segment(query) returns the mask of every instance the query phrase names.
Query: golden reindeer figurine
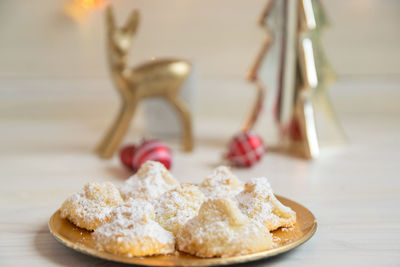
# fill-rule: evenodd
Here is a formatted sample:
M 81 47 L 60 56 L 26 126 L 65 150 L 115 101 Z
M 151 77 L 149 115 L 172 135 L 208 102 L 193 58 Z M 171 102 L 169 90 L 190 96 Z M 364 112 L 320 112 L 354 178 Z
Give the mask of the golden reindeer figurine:
M 130 122 L 140 101 L 145 98 L 154 97 L 162 97 L 169 101 L 176 110 L 180 116 L 183 128 L 183 149 L 186 151 L 191 151 L 193 147 L 192 126 L 190 111 L 188 107 L 179 94 L 181 86 L 184 81 L 190 73 L 191 69 L 190 63 L 186 61 L 177 59 L 162 59 L 147 62 L 133 68 L 128 68 L 126 64 L 132 39 L 136 31 L 139 21 L 139 12 L 134 10 L 123 27 L 118 28 L 115 22 L 112 8 L 108 7 L 106 11 L 107 39 L 108 59 L 114 84 L 121 95 L 122 105 L 118 116 L 106 135 L 97 148 L 97 152 L 101 157 L 108 158 L 112 156 L 118 147 L 129 127 Z

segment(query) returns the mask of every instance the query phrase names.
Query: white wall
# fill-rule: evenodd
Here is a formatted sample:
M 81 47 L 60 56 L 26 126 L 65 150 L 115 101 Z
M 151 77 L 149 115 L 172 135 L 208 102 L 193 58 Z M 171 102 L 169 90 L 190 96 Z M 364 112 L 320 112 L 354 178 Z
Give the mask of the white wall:
M 154 56 L 176 56 L 188 58 L 196 62 L 202 74 L 209 77 L 236 76 L 243 76 L 252 60 L 261 42 L 263 34 L 256 25 L 256 19 L 266 0 L 245 1 L 241 0 L 130 0 L 111 0 L 117 10 L 119 19 L 123 21 L 130 10 L 136 7 L 142 11 L 142 19 L 137 39 L 132 50 L 132 60 L 136 63 Z M 3 0 L 0 4 L 0 77 L 12 75 L 21 76 L 103 76 L 105 72 L 103 32 L 103 15 L 101 11 L 95 11 L 80 23 L 76 23 L 63 14 L 62 9 L 64 1 L 44 0 L 37 1 L 19 0 Z M 325 36 L 327 53 L 339 75 L 400 75 L 400 54 L 398 50 L 400 46 L 400 2 L 396 0 L 342 0 L 330 1 L 324 0 L 332 22 L 332 26 Z
M 122 22 L 132 8 L 139 8 L 142 14 L 141 24 L 132 51 L 132 65 L 155 56 L 173 56 L 186 58 L 193 61 L 197 68 L 197 98 L 199 114 L 206 115 L 243 118 L 254 95 L 254 88 L 244 81 L 244 75 L 252 62 L 262 42 L 263 33 L 256 24 L 257 18 L 266 1 L 262 0 L 130 0 L 109 0 L 116 8 L 118 19 Z M 46 89 L 54 82 L 51 94 L 54 102 L 57 98 L 56 92 L 66 87 L 63 79 L 74 77 L 97 80 L 99 88 L 88 88 L 81 86 L 70 87 L 69 91 L 90 95 L 90 90 L 97 90 L 96 98 L 90 100 L 103 105 L 112 96 L 114 106 L 117 98 L 108 79 L 104 44 L 104 25 L 103 12 L 99 10 L 91 13 L 82 21 L 78 23 L 63 13 L 63 4 L 67 1 L 41 0 L 34 1 L 24 0 L 1 0 L 0 5 L 0 80 L 4 81 L 11 78 L 26 79 L 46 78 Z M 341 0 L 331 1 L 323 0 L 331 19 L 332 27 L 326 32 L 324 40 L 327 53 L 340 78 L 352 76 L 368 77 L 373 76 L 400 76 L 400 15 L 400 0 Z M 31 89 L 25 81 L 26 90 L 35 90 L 35 96 L 48 95 L 48 89 L 42 90 L 40 83 Z M 221 109 L 220 104 L 227 101 L 231 103 L 230 108 Z M 73 84 L 79 84 L 79 80 L 74 80 Z

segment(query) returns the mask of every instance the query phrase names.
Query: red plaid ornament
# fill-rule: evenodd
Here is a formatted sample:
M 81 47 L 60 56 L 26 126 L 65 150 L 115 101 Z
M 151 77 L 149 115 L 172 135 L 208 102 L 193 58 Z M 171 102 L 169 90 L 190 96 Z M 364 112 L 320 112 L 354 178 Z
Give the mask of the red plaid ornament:
M 260 160 L 265 152 L 265 148 L 262 139 L 257 135 L 249 131 L 245 131 L 238 134 L 233 137 L 229 144 L 228 148 L 228 152 L 226 158 L 229 162 L 236 166 L 241 167 L 251 167 Z
M 144 140 L 141 144 L 137 146 L 131 145 L 126 146 L 120 150 L 120 159 L 123 164 L 127 167 L 135 171 L 139 169 L 142 164 L 149 160 L 161 162 L 167 169 L 170 169 L 172 162 L 172 155 L 170 150 L 165 144 L 160 141 L 156 140 Z

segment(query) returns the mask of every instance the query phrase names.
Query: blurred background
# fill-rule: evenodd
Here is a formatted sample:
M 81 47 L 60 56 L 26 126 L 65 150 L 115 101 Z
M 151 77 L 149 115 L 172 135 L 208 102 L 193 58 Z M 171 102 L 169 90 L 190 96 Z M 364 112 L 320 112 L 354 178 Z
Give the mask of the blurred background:
M 172 173 L 183 183 L 199 183 L 218 165 L 230 139 L 237 132 L 248 114 L 256 96 L 255 85 L 247 82 L 245 77 L 261 46 L 266 35 L 256 21 L 268 0 L 0 0 L 0 215 L 0 266 L 109 266 L 106 262 L 75 253 L 58 244 L 49 233 L 47 225 L 50 215 L 59 208 L 64 199 L 90 181 L 110 181 L 121 183 L 134 172 L 122 166 L 118 156 L 109 161 L 102 160 L 92 152 L 113 121 L 120 107 L 119 96 L 110 79 L 106 50 L 104 9 L 106 3 L 114 5 L 115 16 L 121 26 L 133 8 L 138 8 L 142 15 L 130 54 L 129 65 L 134 66 L 154 57 L 177 57 L 186 59 L 193 63 L 195 70 L 186 87 L 194 113 L 196 141 L 194 153 L 181 153 L 178 135 L 159 136 L 173 151 Z M 306 244 L 292 252 L 264 263 L 270 266 L 399 266 L 400 258 L 400 181 L 399 177 L 400 125 L 400 0 L 321 0 L 329 17 L 330 27 L 323 32 L 322 41 L 327 56 L 339 79 L 327 88 L 348 142 L 344 145 L 322 150 L 318 160 L 308 161 L 268 151 L 260 163 L 250 168 L 237 168 L 233 171 L 244 181 L 252 177 L 267 176 L 275 192 L 301 203 L 316 215 L 318 222 L 318 233 Z M 168 117 L 178 120 L 170 108 L 158 118 L 158 124 L 148 120 L 148 106 L 142 105 L 123 144 L 136 143 L 142 136 L 153 137 L 150 130 Z M 277 66 L 277 54 L 269 53 L 267 66 Z M 268 128 L 264 113 L 257 124 Z M 257 128 L 255 132 L 268 142 L 263 129 Z M 87 7 L 76 7 L 78 2 Z
M 37 141 L 42 141 L 42 134 L 34 135 L 38 130 L 35 121 L 42 120 L 41 129 L 48 124 L 46 145 L 58 146 L 56 136 L 59 131 L 71 134 L 71 146 L 82 145 L 91 149 L 100 137 L 111 122 L 119 107 L 119 98 L 109 78 L 105 49 L 104 7 L 96 7 L 79 15 L 66 11 L 66 7 L 74 1 L 62 1 L 44 0 L 37 1 L 11 0 L 2 0 L 0 4 L 0 120 L 6 123 L 7 127 L 1 127 L 3 146 L 9 146 L 7 140 L 17 132 L 29 132 L 22 138 L 27 142 L 20 149 L 39 148 Z M 254 87 L 245 81 L 245 75 L 260 47 L 265 33 L 257 26 L 257 19 L 266 2 L 262 0 L 244 1 L 240 0 L 198 1 L 176 0 L 107 0 L 114 6 L 117 20 L 122 24 L 132 9 L 137 8 L 141 13 L 140 25 L 132 47 L 130 62 L 134 65 L 154 57 L 178 57 L 188 59 L 195 65 L 196 71 L 194 79 L 196 118 L 217 122 L 221 120 L 236 122 L 226 128 L 226 136 L 232 135 L 244 119 L 255 96 Z M 344 0 L 332 1 L 322 0 L 332 24 L 324 33 L 323 40 L 327 55 L 340 79 L 329 90 L 340 119 L 351 113 L 363 115 L 367 110 L 370 114 L 387 116 L 400 115 L 397 90 L 391 90 L 400 86 L 400 15 L 400 0 Z M 91 140 L 79 138 L 81 129 L 94 129 Z M 61 119 L 65 123 L 70 122 L 69 129 L 57 128 L 57 124 Z M 388 95 L 383 106 L 375 95 Z M 140 123 L 139 117 L 134 124 Z

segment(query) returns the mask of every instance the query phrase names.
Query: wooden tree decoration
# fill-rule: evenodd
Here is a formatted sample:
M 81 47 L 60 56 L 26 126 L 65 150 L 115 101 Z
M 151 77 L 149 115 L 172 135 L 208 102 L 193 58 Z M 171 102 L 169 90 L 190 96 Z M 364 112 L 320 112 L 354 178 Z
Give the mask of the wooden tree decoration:
M 181 119 L 182 127 L 182 143 L 185 151 L 191 151 L 193 147 L 193 139 L 191 115 L 188 107 L 179 94 L 182 84 L 191 71 L 191 64 L 187 61 L 176 59 L 162 59 L 146 62 L 136 67 L 130 68 L 126 65 L 132 39 L 135 34 L 139 21 L 139 15 L 138 11 L 134 10 L 124 26 L 119 28 L 115 22 L 113 12 L 110 5 L 106 11 L 107 41 L 108 56 L 112 78 L 115 86 L 121 97 L 121 109 L 115 121 L 97 148 L 97 152 L 101 157 L 108 158 L 112 156 L 125 135 L 131 121 L 138 105 L 142 101 L 147 98 L 154 97 L 160 97 L 168 101 L 177 112 Z
M 260 50 L 255 60 L 248 73 L 247 77 L 248 81 L 252 83 L 256 86 L 257 94 L 255 103 L 252 108 L 249 116 L 242 127 L 242 131 L 247 131 L 251 129 L 255 124 L 259 116 L 263 106 L 264 100 L 266 93 L 266 85 L 261 81 L 260 76 L 260 70 L 263 63 L 266 57 L 272 41 L 272 36 L 269 27 L 266 22 L 266 18 L 267 18 L 273 6 L 274 1 L 267 1 L 267 4 L 260 17 L 258 22 L 265 32 L 265 38 Z
M 336 78 L 325 55 L 321 41 L 321 33 L 328 23 L 321 3 L 317 0 L 290 0 L 274 1 L 270 0 L 267 4 L 261 20 L 264 24 L 273 4 L 279 4 L 279 8 L 274 8 L 273 12 L 281 12 L 281 26 L 282 36 L 280 42 L 281 52 L 279 66 L 279 73 L 274 117 L 280 130 L 280 143 L 275 147 L 270 147 L 270 149 L 288 153 L 306 158 L 314 158 L 318 156 L 320 148 L 323 129 L 331 135 L 330 139 L 343 140 L 343 135 L 333 111 L 327 92 L 327 86 Z M 259 64 L 265 56 L 266 52 L 258 58 L 250 72 L 251 81 L 258 85 L 257 74 L 261 64 Z M 256 116 L 253 107 L 253 112 L 246 123 L 244 128 L 249 128 L 253 126 Z M 261 106 L 257 101 L 254 107 Z M 316 117 L 323 118 L 317 122 Z M 261 104 L 263 100 L 257 99 Z M 317 124 L 322 121 L 324 125 Z M 333 131 L 337 135 L 332 135 Z

